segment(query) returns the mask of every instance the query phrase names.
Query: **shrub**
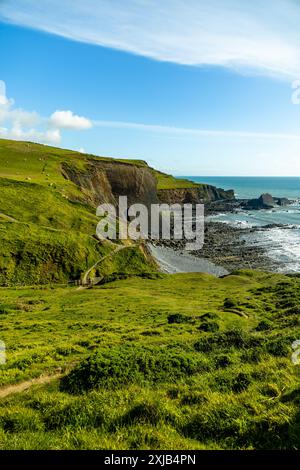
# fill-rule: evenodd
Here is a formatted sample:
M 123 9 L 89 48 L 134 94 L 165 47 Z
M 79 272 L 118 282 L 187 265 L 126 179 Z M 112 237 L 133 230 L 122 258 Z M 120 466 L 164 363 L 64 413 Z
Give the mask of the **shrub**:
M 41 421 L 39 413 L 33 410 L 25 408 L 20 408 L 14 407 L 12 408 L 7 408 L 1 409 L 0 414 L 0 426 L 4 431 L 12 433 L 16 433 L 24 431 L 39 431 L 43 429 L 43 422 Z
M 279 397 L 280 395 L 280 391 L 277 385 L 272 383 L 271 383 L 264 385 L 262 388 L 262 392 L 265 396 L 272 397 Z
M 284 316 L 296 315 L 300 315 L 300 308 L 297 304 L 296 306 L 289 308 L 288 309 L 284 311 Z
M 210 321 L 211 322 L 207 322 L 205 321 L 199 326 L 199 330 L 206 332 L 215 332 L 219 330 L 219 326 L 218 323 Z
M 148 349 L 131 345 L 116 347 L 108 351 L 98 351 L 77 366 L 66 376 L 61 380 L 61 389 L 73 393 L 78 393 L 95 388 L 116 386 L 123 385 L 127 383 L 139 383 L 145 381 L 153 383 L 166 381 L 173 381 L 182 377 L 194 374 L 202 370 L 204 366 L 202 360 L 191 353 L 185 353 L 181 351 L 161 349 L 156 348 Z
M 219 318 L 217 314 L 209 312 L 205 314 L 204 314 L 200 317 L 202 321 L 203 320 L 217 320 Z
M 251 377 L 250 375 L 246 373 L 241 372 L 233 379 L 232 386 L 232 390 L 237 393 L 239 393 L 247 389 L 251 383 Z
M 150 424 L 155 426 L 161 422 L 171 422 L 175 420 L 171 413 L 164 408 L 161 403 L 153 402 L 147 400 L 133 406 L 120 420 L 122 425 L 129 425 L 138 423 L 139 424 Z
M 236 436 L 243 432 L 246 425 L 246 419 L 244 418 L 245 410 L 243 407 L 233 403 L 223 402 L 225 403 L 219 403 L 212 406 L 202 407 L 200 412 L 194 415 L 187 424 L 183 427 L 182 432 L 188 437 L 202 441 L 214 441 L 227 438 L 236 438 Z
M 197 391 L 193 391 L 185 394 L 183 396 L 181 400 L 181 404 L 184 405 L 197 405 L 202 404 L 208 401 L 206 395 L 201 392 Z
M 266 331 L 271 329 L 272 327 L 272 323 L 270 321 L 266 320 L 261 320 L 255 329 L 257 331 Z
M 224 308 L 228 309 L 237 308 L 238 306 L 238 305 L 237 301 L 231 298 L 225 298 L 223 305 Z
M 254 349 L 249 349 L 244 352 L 241 356 L 241 359 L 243 362 L 255 364 L 259 363 L 261 361 L 263 353 L 263 349 L 259 347 L 258 347 Z
M 44 415 L 44 420 L 46 429 L 49 430 L 61 429 L 69 426 L 73 428 L 92 427 L 98 427 L 102 425 L 104 421 L 103 411 L 98 408 L 92 400 L 85 397 L 80 399 L 76 398 L 66 403 L 65 401 L 59 402 L 59 401 L 51 406 L 49 406 Z
M 266 344 L 266 350 L 272 355 L 276 357 L 280 357 L 289 355 L 290 350 L 288 345 L 286 339 L 282 338 L 278 338 L 270 341 Z
M 263 339 L 250 334 L 238 328 L 234 328 L 223 332 L 218 333 L 208 338 L 202 338 L 194 344 L 195 350 L 203 352 L 207 352 L 215 350 L 235 348 L 238 349 L 254 348 L 259 346 L 262 343 Z
M 214 342 L 212 337 L 204 337 L 206 338 L 202 338 L 194 344 L 194 347 L 196 351 L 201 352 L 212 352 L 215 346 L 216 346 Z
M 170 314 L 168 317 L 168 323 L 171 324 L 176 324 L 187 323 L 190 321 L 190 317 L 188 317 L 179 313 L 174 313 L 176 314 Z
M 232 363 L 232 361 L 229 356 L 225 355 L 220 355 L 215 358 L 215 364 L 217 368 L 224 368 L 230 366 Z

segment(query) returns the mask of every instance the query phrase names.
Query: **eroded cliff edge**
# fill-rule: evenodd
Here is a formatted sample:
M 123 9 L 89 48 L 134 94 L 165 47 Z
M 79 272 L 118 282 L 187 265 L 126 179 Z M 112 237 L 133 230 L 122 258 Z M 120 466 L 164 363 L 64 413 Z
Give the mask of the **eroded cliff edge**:
M 234 191 L 221 189 L 210 185 L 193 183 L 187 180 L 177 180 L 169 175 L 165 175 L 151 168 L 144 162 L 135 164 L 132 162 L 128 163 L 119 161 L 109 161 L 92 159 L 82 170 L 68 163 L 62 163 L 61 170 L 64 177 L 77 185 L 82 193 L 84 199 L 94 206 L 103 203 L 111 203 L 116 205 L 119 196 L 127 195 L 129 204 L 137 203 L 144 203 L 147 207 L 154 203 L 199 203 L 234 199 Z M 160 179 L 163 177 L 168 178 L 168 187 L 163 189 Z M 187 187 L 182 187 L 185 183 Z M 176 187 L 178 181 L 178 187 Z
M 222 200 L 234 200 L 235 196 L 233 190 L 226 190 L 209 185 L 203 184 L 198 187 L 190 188 L 162 189 L 158 190 L 158 197 L 160 201 L 166 203 L 170 204 L 177 203 L 201 203 L 217 201 Z

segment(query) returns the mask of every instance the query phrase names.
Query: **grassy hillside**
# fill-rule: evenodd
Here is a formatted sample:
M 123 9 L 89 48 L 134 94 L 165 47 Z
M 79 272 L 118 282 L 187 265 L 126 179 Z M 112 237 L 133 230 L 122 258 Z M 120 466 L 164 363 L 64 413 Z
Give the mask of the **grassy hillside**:
M 71 182 L 66 182 L 60 171 L 60 166 L 62 162 L 68 163 L 80 170 L 84 168 L 88 161 L 96 159 L 112 162 L 122 162 L 139 166 L 147 166 L 147 163 L 142 160 L 116 159 L 107 157 L 84 154 L 78 152 L 27 142 L 20 142 L 0 139 L 0 178 L 11 178 L 18 181 L 29 181 L 51 187 L 55 186 L 55 189 L 66 196 L 80 195 L 73 186 Z M 174 177 L 153 169 L 159 189 L 189 188 L 199 186 L 199 184 L 186 180 L 174 178 Z
M 299 368 L 291 359 L 293 342 L 300 339 L 300 277 L 248 271 L 237 272 L 222 279 L 199 273 L 171 275 L 158 274 L 142 245 L 99 242 L 94 236 L 96 224 L 95 209 L 78 186 L 62 176 L 61 165 L 66 164 L 81 171 L 96 157 L 34 144 L 0 140 L 0 341 L 5 343 L 7 362 L 0 367 L 0 449 L 300 449 Z M 90 267 L 92 276 L 103 276 L 108 283 L 89 289 L 67 286 L 67 282 L 79 279 Z M 187 183 L 155 171 L 158 189 L 184 188 Z M 144 167 L 146 162 L 129 162 Z
M 170 189 L 183 189 L 201 187 L 201 184 L 197 183 L 184 179 L 176 178 L 171 175 L 166 174 L 153 169 L 153 173 L 157 181 L 157 189 L 159 190 Z
M 84 154 L 77 152 L 26 142 L 19 142 L 0 139 L 0 234 L 2 242 L 0 246 L 0 285 L 20 285 L 55 282 L 66 282 L 79 279 L 87 269 L 114 249 L 113 244 L 99 243 L 94 237 L 97 221 L 95 210 L 77 185 L 63 177 L 61 169 L 64 164 L 78 172 L 83 171 L 92 161 L 121 162 L 141 167 L 148 166 L 143 160 L 120 160 Z M 194 185 L 153 170 L 157 181 L 158 188 L 190 185 Z M 137 246 L 136 256 L 140 258 L 138 265 L 132 265 L 131 272 L 137 274 L 153 271 L 154 267 L 144 259 Z M 104 268 L 104 274 L 117 273 L 120 265 L 119 260 L 107 260 Z M 126 272 L 130 271 L 130 266 L 126 266 Z
M 221 280 L 202 274 L 161 275 L 159 279 L 126 279 L 88 290 L 72 288 L 1 288 L 1 311 L 0 338 L 7 344 L 7 365 L 0 366 L 2 386 L 63 370 L 63 378 L 2 399 L 0 407 L 0 449 L 253 449 L 300 449 L 299 384 L 299 366 L 292 365 L 292 341 L 300 338 L 299 306 L 300 278 L 250 272 L 238 272 Z
M 98 260 L 114 249 L 112 244 L 98 242 L 94 237 L 97 220 L 94 207 L 89 206 L 78 186 L 64 178 L 61 171 L 62 162 L 80 170 L 84 169 L 88 162 L 97 158 L 93 156 L 32 143 L 0 140 L 0 235 L 1 239 L 0 250 L 0 285 L 18 285 L 54 282 L 63 282 L 79 279 L 86 270 Z M 137 246 L 137 254 L 140 258 L 139 268 L 135 273 L 152 271 L 153 267 L 142 261 L 142 255 Z M 118 267 L 113 258 L 106 269 L 109 273 Z M 133 162 L 138 165 L 146 165 L 143 161 Z M 137 268 L 133 265 L 132 272 Z

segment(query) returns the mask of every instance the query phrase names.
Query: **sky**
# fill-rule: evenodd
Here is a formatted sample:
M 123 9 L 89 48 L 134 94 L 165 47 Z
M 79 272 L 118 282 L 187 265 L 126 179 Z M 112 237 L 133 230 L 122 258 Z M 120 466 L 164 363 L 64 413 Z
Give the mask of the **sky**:
M 300 2 L 296 0 L 209 0 L 75 0 L 0 0 L 0 137 L 33 141 L 94 154 L 146 160 L 151 166 L 175 175 L 300 176 Z

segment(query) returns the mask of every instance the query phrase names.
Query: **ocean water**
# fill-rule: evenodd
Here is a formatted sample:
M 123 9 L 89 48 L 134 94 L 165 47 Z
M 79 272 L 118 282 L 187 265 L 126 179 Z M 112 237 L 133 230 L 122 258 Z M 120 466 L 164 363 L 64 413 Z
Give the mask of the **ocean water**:
M 221 222 L 242 228 L 257 227 L 263 227 L 270 224 L 281 224 L 285 227 L 277 227 L 251 233 L 246 233 L 242 236 L 248 245 L 253 246 L 263 246 L 268 256 L 279 264 L 278 271 L 286 273 L 291 273 L 300 272 L 300 177 L 187 177 L 196 182 L 202 182 L 226 189 L 234 189 L 237 198 L 257 198 L 262 194 L 267 192 L 276 197 L 286 197 L 293 201 L 291 205 L 284 207 L 275 208 L 270 210 L 248 211 L 239 211 L 235 213 L 225 213 L 210 217 L 209 219 Z
M 256 198 L 265 193 L 269 193 L 277 197 L 286 197 L 292 199 L 300 199 L 300 177 L 220 177 L 198 176 L 187 176 L 183 177 L 196 182 L 210 184 L 225 189 L 234 189 L 237 198 Z

